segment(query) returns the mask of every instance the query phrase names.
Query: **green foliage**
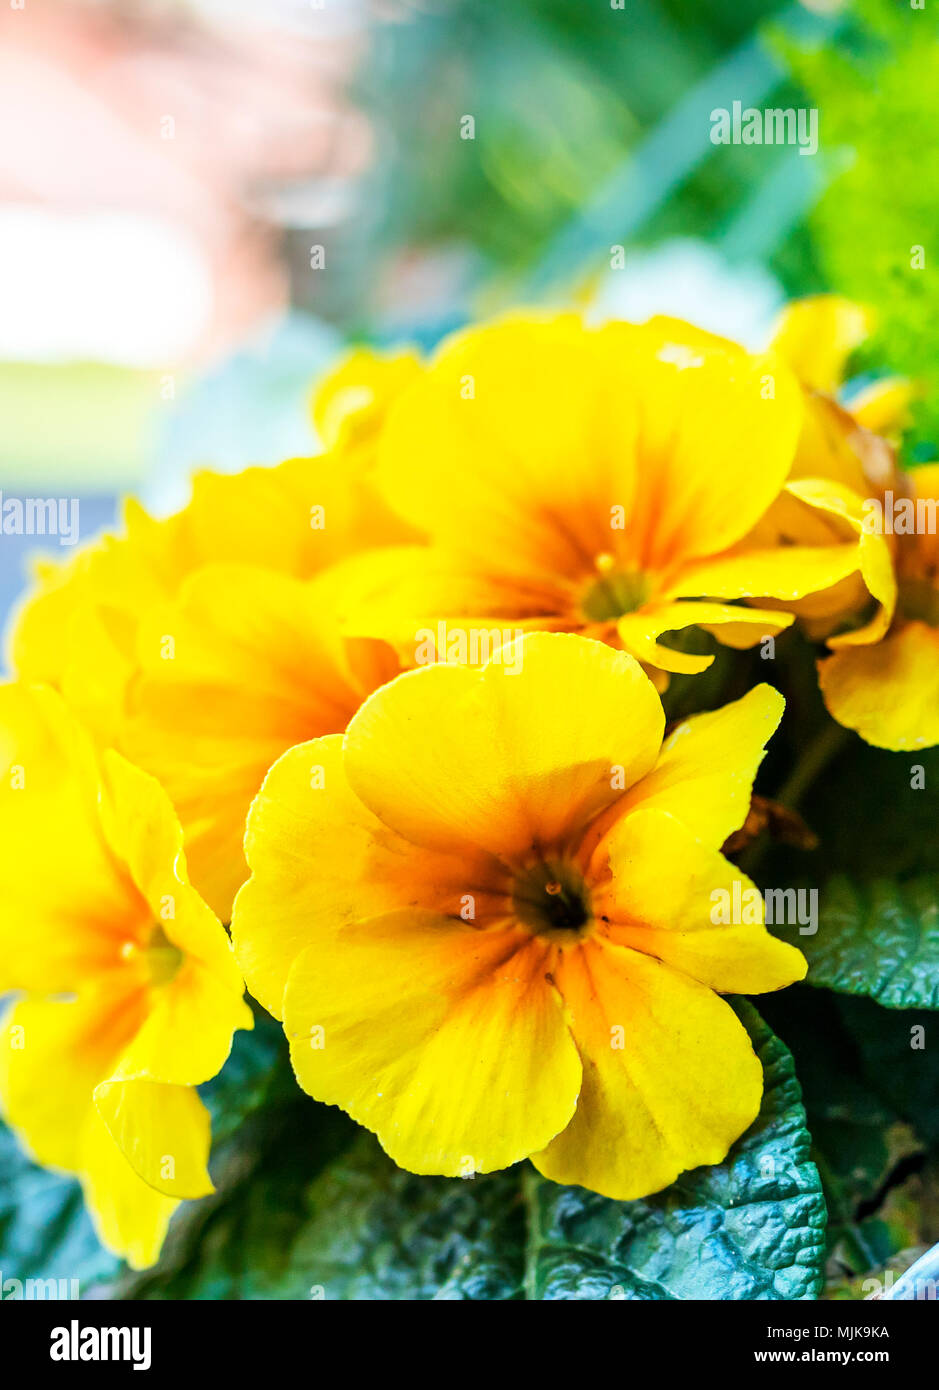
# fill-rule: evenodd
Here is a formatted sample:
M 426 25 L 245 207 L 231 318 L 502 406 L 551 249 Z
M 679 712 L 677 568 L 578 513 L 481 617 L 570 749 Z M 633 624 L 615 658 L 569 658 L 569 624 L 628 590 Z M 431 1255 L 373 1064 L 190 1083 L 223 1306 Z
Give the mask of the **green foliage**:
M 366 232 L 375 241 L 375 261 L 390 243 L 409 246 L 439 243 L 472 248 L 491 270 L 531 269 L 558 236 L 566 238 L 572 224 L 584 223 L 561 270 L 570 281 L 596 268 L 631 217 L 637 193 L 629 178 L 636 151 L 696 84 L 706 79 L 768 20 L 788 8 L 784 0 L 758 0 L 748 6 L 718 0 L 704 8 L 690 0 L 630 0 L 621 8 L 572 0 L 445 0 L 411 15 L 409 24 L 390 24 L 377 31 L 372 59 L 359 81 L 359 98 L 387 139 L 371 202 L 383 213 Z M 661 205 L 659 220 L 640 231 L 643 238 L 712 233 L 764 171 L 758 153 L 736 147 L 717 162 L 707 138 L 709 105 L 703 105 L 691 124 L 665 141 L 667 160 L 686 172 Z M 747 80 L 762 67 L 760 57 L 752 54 L 734 80 Z M 475 117 L 474 139 L 460 139 L 461 116 Z M 643 163 L 638 180 L 641 195 L 657 170 Z M 606 195 L 625 181 L 625 192 L 609 206 Z M 602 217 L 594 214 L 597 199 L 605 205 Z
M 939 310 L 939 281 L 932 242 L 939 206 L 939 169 L 928 153 L 939 116 L 939 12 L 934 4 L 917 11 L 894 0 L 862 0 L 838 50 L 791 54 L 792 67 L 820 112 L 820 141 L 835 176 L 810 221 L 831 286 L 875 308 L 881 325 L 866 354 L 869 362 L 921 381 L 925 388 L 915 440 L 920 446 L 939 443 L 939 342 L 934 329 Z M 925 247 L 925 268 L 915 268 L 915 247 Z
M 821 891 L 817 934 L 800 939 L 800 946 L 809 961 L 809 982 L 846 993 L 867 995 L 890 1008 L 939 1008 L 939 878 L 931 874 L 901 885 L 885 879 L 859 885 L 844 877 L 835 878 Z
M 762 1011 L 792 1051 L 803 1092 L 809 1130 L 829 1212 L 827 1271 L 830 1297 L 863 1297 L 872 1290 L 861 1286 L 867 1277 L 881 1277 L 885 1266 L 899 1271 L 911 1262 L 907 1252 L 939 1242 L 935 1173 L 939 1140 L 939 1022 L 933 1012 L 887 1009 L 869 999 L 800 986 L 761 1000 Z

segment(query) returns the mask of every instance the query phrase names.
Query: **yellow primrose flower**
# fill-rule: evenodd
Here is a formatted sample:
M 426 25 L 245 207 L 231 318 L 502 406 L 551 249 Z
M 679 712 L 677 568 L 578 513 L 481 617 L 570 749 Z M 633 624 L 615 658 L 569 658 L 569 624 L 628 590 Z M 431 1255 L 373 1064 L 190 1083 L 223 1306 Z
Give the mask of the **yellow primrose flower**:
M 719 1161 L 758 1113 L 763 1078 L 747 1034 L 718 991 L 773 991 L 805 975 L 801 952 L 765 932 L 760 894 L 719 850 L 748 814 L 752 779 L 783 708 L 781 695 L 762 685 L 731 706 L 686 720 L 663 741 L 664 716 L 655 688 L 631 656 L 577 635 L 533 634 L 483 668 L 442 664 L 407 672 L 368 698 L 343 737 L 321 738 L 288 751 L 272 768 L 250 814 L 246 845 L 252 875 L 236 900 L 232 937 L 251 991 L 284 1022 L 297 1079 L 314 1098 L 340 1106 L 375 1133 L 393 1160 L 413 1172 L 468 1176 L 529 1158 L 548 1177 L 627 1200 L 661 1189 L 686 1168 Z M 714 907 L 735 895 L 750 905 L 736 925 Z
M 392 649 L 382 642 L 344 637 L 334 613 L 344 567 L 338 565 L 309 581 L 247 565 L 215 564 L 202 567 L 184 581 L 174 602 L 153 607 L 139 624 L 136 654 L 138 672 L 129 689 L 121 749 L 159 779 L 182 822 L 192 881 L 223 921 L 230 919 L 233 896 L 248 874 L 242 846 L 247 811 L 269 767 L 288 747 L 322 734 L 341 732 L 366 696 L 401 669 Z
M 4 1115 L 38 1163 L 78 1174 L 101 1240 L 137 1268 L 154 1262 L 177 1201 L 213 1191 L 208 1173 L 209 1117 L 194 1088 L 217 1074 L 229 1052 L 234 1028 L 253 1026 L 240 975 L 224 930 L 188 882 L 180 828 L 165 794 L 154 780 L 112 751 L 100 757 L 56 691 L 10 684 L 0 689 L 0 833 L 5 848 L 0 869 L 0 991 L 21 995 L 4 1016 L 0 1049 L 0 1101 Z
M 868 308 L 836 295 L 822 294 L 793 301 L 783 310 L 772 341 L 772 347 L 791 367 L 807 391 L 816 397 L 824 415 L 824 403 L 831 402 L 843 385 L 849 356 L 871 335 L 875 325 L 874 315 Z M 874 434 L 896 438 L 909 421 L 910 406 L 916 394 L 916 385 L 900 377 L 880 378 L 852 395 L 845 412 L 856 425 Z
M 819 680 L 825 703 L 834 718 L 877 747 L 907 751 L 939 744 L 939 510 L 939 463 L 912 469 L 905 480 L 908 497 L 899 492 L 910 512 L 901 529 L 899 517 L 893 530 L 898 589 L 896 614 L 886 637 L 875 646 L 852 646 L 848 633 L 837 652 L 819 665 Z
M 896 598 L 889 543 L 864 529 L 865 501 L 898 484 L 895 451 L 888 441 L 873 432 L 875 424 L 898 432 L 906 419 L 913 392 L 909 385 L 894 380 L 877 383 L 851 404 L 851 413 L 834 398 L 843 382 L 847 359 L 872 330 L 872 315 L 863 307 L 833 295 L 820 295 L 796 301 L 784 309 L 771 349 L 789 365 L 803 392 L 802 422 L 787 486 L 740 545 L 744 552 L 757 548 L 813 546 L 821 551 L 853 542 L 858 545 L 858 569 L 832 585 L 783 605 L 797 616 L 811 639 L 837 646 L 846 632 L 852 644 L 878 641 L 889 626 Z
M 676 650 L 658 641 L 663 634 L 698 625 L 733 647 L 751 645 L 791 623 L 788 612 L 739 606 L 741 600 L 779 599 L 788 604 L 859 571 L 861 561 L 856 533 L 823 545 L 743 547 L 741 542 L 785 488 L 801 424 L 803 394 L 785 366 L 671 320 L 588 328 L 575 315 L 511 319 L 456 335 L 402 393 L 380 434 L 376 477 L 393 509 L 429 535 L 433 544 L 363 558 L 360 609 L 352 621 L 414 653 L 415 635 L 445 619 L 465 627 L 577 631 L 624 648 L 655 672 L 698 672 L 713 659 Z M 814 508 L 811 493 L 790 498 L 794 507 Z
M 273 468 L 252 467 L 233 476 L 201 471 L 193 479 L 191 500 L 183 510 L 165 519 L 152 518 L 133 500 L 125 503 L 121 534 L 98 538 L 61 565 L 45 559 L 36 567 L 38 586 L 15 617 L 8 644 L 10 665 L 17 677 L 57 687 L 105 745 L 115 742 L 123 720 L 128 686 L 137 669 L 136 648 L 140 617 L 174 598 L 187 578 L 202 567 L 232 560 L 298 579 L 307 579 L 368 546 L 414 541 L 415 531 L 393 518 L 370 482 L 366 455 L 360 450 L 338 449 L 319 457 L 291 459 Z

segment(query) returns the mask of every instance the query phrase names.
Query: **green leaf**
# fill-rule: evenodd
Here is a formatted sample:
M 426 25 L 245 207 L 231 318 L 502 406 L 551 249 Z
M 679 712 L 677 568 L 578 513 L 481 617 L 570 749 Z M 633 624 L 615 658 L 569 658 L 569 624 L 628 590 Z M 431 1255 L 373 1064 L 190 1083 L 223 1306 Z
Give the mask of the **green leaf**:
M 934 1197 L 935 1183 L 923 1179 L 933 1161 L 928 1151 L 939 1143 L 939 1122 L 934 1099 L 939 1090 L 939 1050 L 932 1044 L 939 1025 L 935 1012 L 887 1010 L 871 1000 L 798 985 L 760 1001 L 775 1031 L 790 1042 L 802 1088 L 814 1150 L 829 1209 L 826 1297 L 854 1297 L 853 1288 L 914 1245 L 939 1241 L 939 1214 Z
M 520 1167 L 470 1180 L 418 1177 L 396 1168 L 372 1139 L 363 1137 L 349 1153 L 314 1185 L 308 1197 L 312 1218 L 295 1246 L 293 1264 L 299 1282 L 329 1299 L 382 1300 L 505 1300 L 521 1296 L 526 1219 Z
M 244 1132 L 219 1192 L 177 1238 L 159 1267 L 123 1292 L 138 1297 L 424 1300 L 743 1298 L 776 1299 L 814 1297 L 821 1285 L 825 1213 L 817 1170 L 808 1158 L 809 1138 L 790 1055 L 749 1005 L 737 1005 L 765 1069 L 765 1094 L 759 1118 L 722 1164 L 688 1173 L 667 1191 L 644 1201 L 621 1203 L 543 1180 L 527 1164 L 470 1180 L 418 1177 L 396 1168 L 372 1139 L 337 1112 L 294 1095 L 260 1109 L 254 1138 Z
M 818 933 L 800 938 L 799 945 L 809 961 L 808 982 L 847 994 L 866 995 L 888 1008 L 939 1008 L 939 875 L 926 875 L 902 884 L 884 880 L 856 884 L 844 876 L 831 880 L 820 893 Z

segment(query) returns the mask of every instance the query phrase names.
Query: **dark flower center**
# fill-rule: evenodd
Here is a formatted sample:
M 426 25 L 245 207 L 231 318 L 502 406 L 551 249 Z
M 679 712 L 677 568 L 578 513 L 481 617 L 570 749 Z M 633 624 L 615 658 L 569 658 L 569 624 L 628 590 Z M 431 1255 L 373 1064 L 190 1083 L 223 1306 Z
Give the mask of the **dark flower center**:
M 582 934 L 592 921 L 588 889 L 579 871 L 572 865 L 558 861 L 539 861 L 521 870 L 516 876 L 513 891 L 513 908 L 518 920 L 538 934 L 569 933 Z

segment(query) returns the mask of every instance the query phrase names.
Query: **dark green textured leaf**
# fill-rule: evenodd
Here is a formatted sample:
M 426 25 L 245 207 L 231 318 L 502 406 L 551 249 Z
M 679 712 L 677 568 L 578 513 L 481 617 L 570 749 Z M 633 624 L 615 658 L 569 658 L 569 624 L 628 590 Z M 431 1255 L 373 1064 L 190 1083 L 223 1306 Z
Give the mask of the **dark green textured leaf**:
M 934 1098 L 939 1092 L 938 1050 L 939 1020 L 934 1013 L 885 1009 L 871 1000 L 801 985 L 760 1001 L 774 1029 L 791 1045 L 803 1092 L 813 1147 L 829 1209 L 826 1297 L 861 1297 L 875 1286 L 864 1281 L 883 1277 L 883 1269 L 912 1248 L 939 1242 L 939 1231 L 929 1148 L 939 1143 L 939 1122 Z
M 841 997 L 839 1001 L 839 1010 L 846 1026 L 857 1041 L 865 1080 L 896 1109 L 900 1117 L 913 1126 L 923 1141 L 933 1147 L 939 1146 L 939 1021 L 934 1012 L 919 1010 L 896 1011 L 884 1009 L 861 998 Z
M 809 1158 L 810 1141 L 791 1056 L 750 1005 L 738 1006 L 764 1068 L 765 1090 L 760 1116 L 745 1136 L 734 1145 L 725 1163 L 685 1174 L 664 1193 L 632 1203 L 616 1203 L 577 1188 L 563 1188 L 540 1180 L 532 1189 L 536 1205 L 535 1265 L 528 1273 L 531 1296 L 548 1299 L 799 1299 L 817 1297 L 823 1277 L 825 1209 L 818 1172 Z
M 888 1008 L 939 1008 L 939 876 L 926 875 L 903 884 L 882 880 L 861 884 L 838 876 L 820 892 L 818 932 L 801 938 L 799 944 L 809 962 L 808 982 L 850 994 L 867 995 Z
M 387 1300 L 504 1300 L 520 1296 L 525 1235 L 525 1214 L 519 1168 L 467 1180 L 417 1177 L 396 1168 L 371 1138 L 364 1138 L 310 1189 L 309 1205 L 314 1215 L 295 1247 L 293 1265 L 299 1281 L 328 1299 Z

